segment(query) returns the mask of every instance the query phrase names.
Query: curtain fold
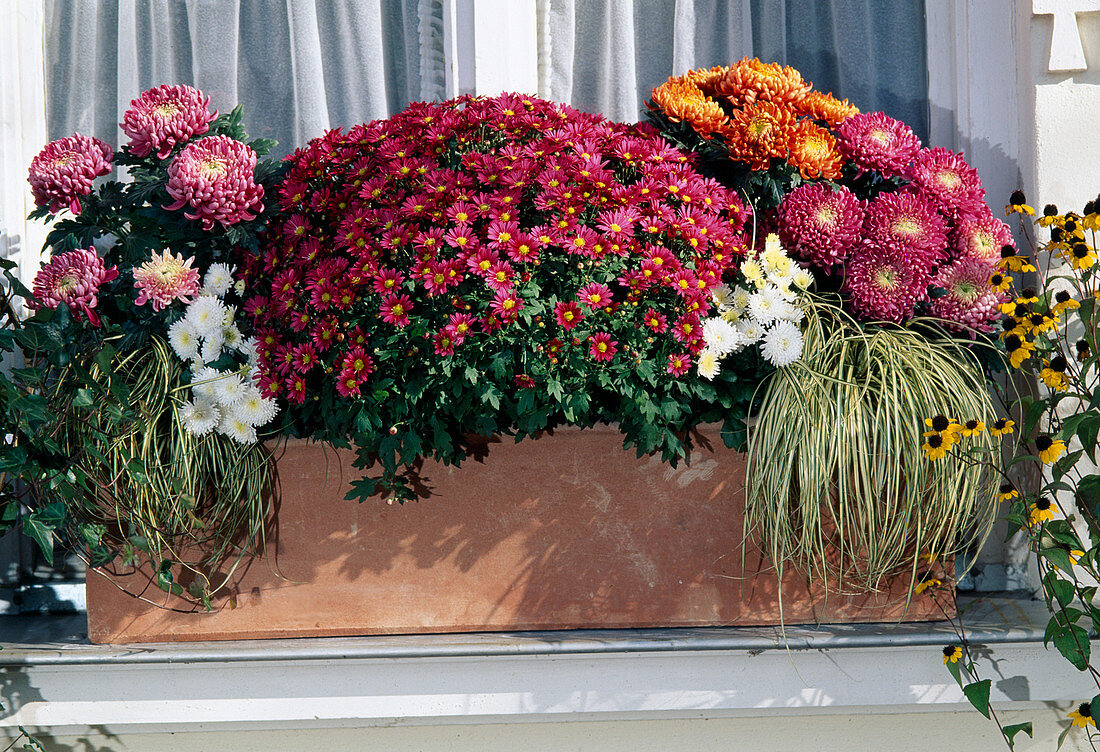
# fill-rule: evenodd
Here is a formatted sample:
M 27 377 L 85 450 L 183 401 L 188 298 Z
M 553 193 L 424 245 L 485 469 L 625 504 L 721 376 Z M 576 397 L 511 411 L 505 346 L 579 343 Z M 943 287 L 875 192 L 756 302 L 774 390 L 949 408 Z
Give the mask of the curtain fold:
M 546 97 L 605 114 L 614 120 L 637 121 L 652 89 L 671 76 L 693 69 L 729 64 L 747 55 L 794 66 L 819 88 L 849 99 L 866 111 L 882 110 L 910 125 L 924 139 L 928 129 L 927 62 L 923 0 L 897 0 L 887 3 L 870 0 L 537 0 L 540 92 Z
M 410 101 L 442 98 L 444 77 L 441 0 L 107 0 L 46 0 L 45 35 L 48 133 L 52 140 L 77 131 L 98 136 L 118 147 L 121 135 L 117 125 L 134 97 L 158 84 L 189 84 L 209 94 L 212 107 L 226 113 L 239 102 L 245 106 L 245 124 L 251 136 L 277 139 L 279 153 L 287 153 L 331 127 L 345 127 L 394 114 Z

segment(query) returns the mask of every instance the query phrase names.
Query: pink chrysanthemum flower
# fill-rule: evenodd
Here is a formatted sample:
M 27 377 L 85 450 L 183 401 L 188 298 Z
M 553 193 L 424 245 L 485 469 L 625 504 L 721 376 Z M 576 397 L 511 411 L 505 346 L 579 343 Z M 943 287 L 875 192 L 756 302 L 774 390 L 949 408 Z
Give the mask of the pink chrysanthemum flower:
M 667 367 L 667 372 L 674 377 L 679 377 L 686 373 L 690 370 L 692 363 L 690 353 L 673 353 L 669 355 Z
M 844 291 L 850 295 L 851 307 L 855 314 L 863 319 L 900 322 L 912 317 L 916 303 L 926 298 L 931 272 L 927 264 L 917 255 L 898 247 L 865 241 L 853 250 L 845 267 Z
M 987 207 L 979 214 L 964 214 L 959 217 L 954 230 L 954 242 L 956 250 L 964 257 L 973 258 L 993 265 L 1000 260 L 1002 248 L 1006 245 L 1015 246 L 1010 229 L 1007 224 L 992 215 Z
M 245 220 L 254 219 L 258 211 L 262 210 L 263 187 L 255 183 L 256 154 L 247 145 L 226 136 L 214 136 L 188 144 L 169 166 L 167 192 L 176 201 L 164 207 L 169 210 L 177 210 L 188 204 L 195 213 L 184 213 L 188 219 L 201 220 L 205 231 L 212 229 L 216 221 L 226 226 Z
M 154 311 L 159 311 L 177 300 L 188 302 L 200 292 L 200 276 L 198 270 L 192 268 L 193 257 L 184 260 L 181 254 L 177 255 L 165 250 L 162 254 L 152 253 L 151 260 L 136 268 L 133 273 L 135 287 L 140 291 L 135 305 L 141 305 L 151 300 Z
M 876 170 L 888 177 L 901 175 L 913 160 L 921 146 L 920 140 L 907 125 L 880 112 L 856 114 L 847 118 L 837 127 L 838 142 L 842 152 L 853 161 L 861 171 Z
M 111 172 L 113 155 L 111 148 L 101 140 L 79 134 L 50 142 L 32 161 L 29 169 L 28 180 L 37 206 L 48 206 L 50 212 L 54 213 L 68 207 L 73 214 L 81 214 L 80 197 L 90 193 L 94 179 Z
M 617 342 L 611 338 L 611 335 L 605 332 L 600 332 L 589 337 L 589 341 L 590 345 L 589 352 L 590 357 L 599 362 L 611 361 L 617 350 Z
M 835 191 L 825 185 L 806 183 L 793 190 L 785 199 L 779 209 L 779 234 L 783 244 L 793 255 L 814 265 L 827 268 L 844 260 L 850 251 L 859 242 L 864 216 L 863 203 L 844 186 Z
M 963 213 L 980 213 L 985 193 L 976 170 L 967 163 L 962 155 L 941 147 L 922 149 L 917 155 L 911 168 L 909 176 L 913 183 L 922 189 L 946 209 Z
M 947 223 L 938 210 L 936 203 L 922 193 L 915 191 L 901 191 L 894 193 L 881 193 L 868 204 L 864 227 L 865 237 L 880 245 L 893 245 L 919 255 L 930 265 L 946 257 L 948 244 Z
M 973 330 L 991 333 L 994 329 L 991 323 L 1001 317 L 1000 306 L 1009 300 L 1008 295 L 992 286 L 989 281 L 996 270 L 994 265 L 975 258 L 964 257 L 947 266 L 941 268 L 932 282 L 933 287 L 945 289 L 946 293 L 931 300 L 931 313 L 945 321 L 945 326 L 956 331 Z
M 93 248 L 74 250 L 58 254 L 39 270 L 33 283 L 33 299 L 27 302 L 31 309 L 47 308 L 55 309 L 62 303 L 66 303 L 78 319 L 82 313 L 93 326 L 100 326 L 100 320 L 95 310 L 97 303 L 97 294 L 101 285 L 116 278 L 119 274 L 116 266 L 107 269 Z
M 130 153 L 143 158 L 155 150 L 157 158 L 165 159 L 176 145 L 184 143 L 194 135 L 200 135 L 209 131 L 209 123 L 216 118 L 217 112 L 210 113 L 209 98 L 190 86 L 174 86 L 162 85 L 144 92 L 138 99 L 132 100 L 130 109 L 126 111 L 120 127 L 130 139 L 128 146 Z

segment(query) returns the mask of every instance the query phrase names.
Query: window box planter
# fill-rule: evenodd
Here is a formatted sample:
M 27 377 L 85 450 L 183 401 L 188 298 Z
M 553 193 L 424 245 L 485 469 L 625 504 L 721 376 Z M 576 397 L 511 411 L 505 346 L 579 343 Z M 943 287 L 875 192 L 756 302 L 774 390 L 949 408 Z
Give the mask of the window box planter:
M 899 577 L 880 593 L 853 595 L 810 589 L 805 576 L 789 570 L 784 577 L 781 609 L 777 580 L 758 549 L 742 547 L 744 456 L 724 447 L 716 428 L 703 428 L 689 464 L 672 468 L 655 456 L 637 459 L 613 426 L 584 430 L 566 428 L 520 443 L 488 441 L 484 457 L 456 468 L 424 463 L 422 474 L 433 495 L 403 506 L 345 501 L 343 497 L 354 474 L 349 453 L 302 441 L 290 441 L 278 451 L 280 505 L 267 556 L 240 567 L 209 613 L 157 590 L 147 571 L 138 570 L 110 580 L 92 571 L 88 580 L 89 635 L 94 643 L 110 643 L 411 633 L 742 625 L 933 620 L 943 616 L 928 598 L 916 598 L 906 606 L 909 575 Z

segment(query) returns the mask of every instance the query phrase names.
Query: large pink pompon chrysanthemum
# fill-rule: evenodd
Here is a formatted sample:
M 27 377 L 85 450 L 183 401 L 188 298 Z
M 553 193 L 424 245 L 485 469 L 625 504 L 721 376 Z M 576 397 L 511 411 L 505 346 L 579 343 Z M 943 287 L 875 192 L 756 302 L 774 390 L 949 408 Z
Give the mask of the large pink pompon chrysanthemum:
M 111 148 L 101 140 L 78 134 L 51 142 L 31 161 L 28 178 L 36 206 L 48 206 L 50 212 L 54 213 L 68 207 L 73 214 L 79 214 L 81 210 L 80 197 L 90 193 L 94 179 L 111 172 L 113 155 Z
M 985 193 L 976 170 L 967 163 L 962 155 L 940 146 L 919 151 L 909 171 L 910 180 L 950 213 L 967 214 L 980 214 L 983 206 Z
M 926 298 L 928 285 L 931 279 L 931 270 L 920 257 L 896 246 L 879 244 L 865 240 L 853 250 L 845 266 L 843 291 L 850 295 L 851 308 L 858 317 L 869 320 L 901 322 L 912 317 L 916 304 Z
M 95 310 L 99 288 L 119 275 L 116 267 L 106 268 L 103 261 L 92 248 L 74 250 L 57 254 L 38 271 L 33 284 L 33 299 L 28 302 L 28 306 L 33 309 L 46 308 L 55 309 L 62 303 L 66 303 L 78 319 L 82 312 L 93 326 L 100 326 L 100 319 Z
M 1015 245 L 1010 228 L 1006 223 L 993 216 L 991 211 L 983 204 L 984 211 L 974 214 L 962 214 L 955 225 L 953 236 L 955 249 L 963 257 L 973 258 L 993 265 L 1000 260 L 1002 248 L 1006 245 Z
M 868 204 L 864 228 L 865 237 L 881 245 L 892 245 L 921 257 L 930 267 L 948 256 L 948 225 L 934 201 L 917 191 L 900 191 L 893 193 L 881 193 Z
M 206 133 L 209 129 L 209 124 L 218 114 L 209 110 L 209 98 L 190 86 L 174 86 L 162 85 L 145 91 L 138 99 L 132 100 L 130 109 L 125 112 L 120 128 L 131 138 L 128 146 L 130 153 L 138 157 L 144 157 L 154 151 L 159 159 L 165 159 L 174 147 L 185 142 L 193 136 Z
M 135 287 L 141 290 L 135 304 L 141 305 L 150 300 L 155 311 L 161 310 L 176 300 L 187 302 L 199 294 L 199 271 L 190 267 L 195 258 L 183 259 L 182 254 L 177 255 L 166 250 L 161 254 L 153 252 L 150 260 L 134 270 L 133 274 Z
M 785 199 L 779 209 L 779 234 L 783 244 L 793 255 L 818 267 L 828 268 L 844 260 L 859 240 L 864 217 L 863 202 L 843 186 L 833 189 L 825 185 L 806 183 L 793 190 Z
M 875 170 L 888 177 L 902 175 L 913 160 L 921 146 L 920 140 L 907 125 L 880 112 L 855 114 L 845 119 L 837 128 L 838 143 L 843 154 L 849 158 L 862 171 Z
M 945 293 L 931 300 L 931 313 L 944 320 L 946 327 L 957 331 L 972 330 L 991 332 L 995 329 L 991 324 L 1001 316 L 1000 306 L 1009 299 L 1007 294 L 992 287 L 989 280 L 996 270 L 992 264 L 973 258 L 961 258 L 950 265 L 941 268 L 932 282 L 933 287 L 942 288 Z
M 188 219 L 201 220 L 204 230 L 211 230 L 216 222 L 228 226 L 244 220 L 252 220 L 262 208 L 263 187 L 255 183 L 254 174 L 257 159 L 254 151 L 245 144 L 225 136 L 219 135 L 195 141 L 186 146 L 169 166 L 167 192 L 176 201 L 164 207 L 169 210 L 177 210 L 189 204 L 194 213 L 184 213 Z

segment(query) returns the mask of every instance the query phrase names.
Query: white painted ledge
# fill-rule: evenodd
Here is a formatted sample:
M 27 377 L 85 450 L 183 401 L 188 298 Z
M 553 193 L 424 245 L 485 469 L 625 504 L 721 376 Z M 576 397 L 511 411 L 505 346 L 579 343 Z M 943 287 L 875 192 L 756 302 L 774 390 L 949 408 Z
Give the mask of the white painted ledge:
M 786 647 L 777 629 L 759 628 L 594 631 L 312 639 L 163 645 L 93 646 L 76 639 L 34 644 L 33 622 L 11 616 L 1 653 L 5 715 L 0 727 L 48 730 L 52 735 L 157 733 L 547 722 L 661 720 L 782 715 L 951 712 L 968 707 L 943 665 L 941 648 L 955 639 L 947 624 L 865 625 L 788 629 Z M 972 609 L 971 630 L 982 647 L 981 669 L 993 682 L 992 702 L 1005 710 L 1025 710 L 1090 698 L 1096 689 L 1042 642 L 1043 604 L 1007 599 L 982 599 Z M 11 634 L 21 623 L 26 632 Z

